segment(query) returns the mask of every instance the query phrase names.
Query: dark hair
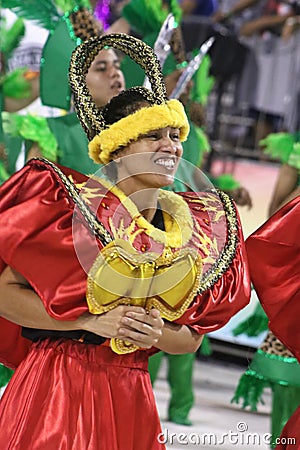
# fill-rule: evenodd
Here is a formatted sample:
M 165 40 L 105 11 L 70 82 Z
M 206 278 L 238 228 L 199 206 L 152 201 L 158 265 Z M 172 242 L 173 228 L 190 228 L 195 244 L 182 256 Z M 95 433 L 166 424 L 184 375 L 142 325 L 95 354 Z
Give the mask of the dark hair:
M 103 116 L 107 125 L 110 125 L 131 114 L 142 108 L 150 105 L 149 100 L 145 99 L 144 95 L 138 91 L 129 89 L 120 93 L 119 95 L 112 98 L 102 110 Z M 118 172 L 117 167 L 113 159 L 108 165 L 103 168 L 103 172 L 112 182 L 116 182 L 118 177 Z M 112 153 L 116 155 L 121 151 L 123 147 L 121 147 Z
M 118 170 L 115 161 L 114 162 L 113 160 L 109 162 L 109 164 L 104 165 L 102 169 L 103 173 L 108 179 L 110 182 L 115 183 L 117 182 L 118 176 Z
M 152 105 L 155 103 L 152 97 L 152 92 L 143 87 L 135 87 L 122 92 L 117 96 L 113 97 L 102 109 L 102 113 L 106 124 L 110 125 L 135 112 L 144 107 Z M 103 168 L 103 172 L 112 182 L 116 182 L 118 177 L 118 171 L 115 162 L 112 160 L 107 166 Z M 117 155 L 123 148 L 122 146 L 114 151 L 111 155 Z
M 102 109 L 102 113 L 104 118 L 107 125 L 110 125 L 131 114 L 144 107 L 150 106 L 154 103 L 150 99 L 146 97 L 143 91 L 143 87 L 136 91 L 136 87 L 122 92 L 117 96 L 113 97 L 107 105 Z

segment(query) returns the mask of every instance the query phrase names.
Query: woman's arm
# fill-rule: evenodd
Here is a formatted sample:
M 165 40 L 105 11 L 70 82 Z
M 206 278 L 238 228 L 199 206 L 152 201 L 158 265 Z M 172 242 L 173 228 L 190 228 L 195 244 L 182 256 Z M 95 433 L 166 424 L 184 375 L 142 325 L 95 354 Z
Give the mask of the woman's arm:
M 161 337 L 156 345 L 156 347 L 165 352 L 172 354 L 192 353 L 197 351 L 201 344 L 203 339 L 203 335 L 200 335 L 191 328 L 185 325 L 180 325 L 173 323 L 165 322 Z
M 277 15 L 263 16 L 259 18 L 245 23 L 240 27 L 239 32 L 240 36 L 248 37 L 259 32 L 269 28 L 274 28 L 284 24 L 287 18 L 291 16 L 291 14 L 284 15 Z
M 259 2 L 259 0 L 242 0 L 235 2 L 230 9 L 230 10 L 225 13 L 222 12 L 220 8 L 213 14 L 212 19 L 215 22 L 221 22 L 228 19 L 233 16 L 237 15 L 246 9 L 251 7 L 255 5 L 255 4 Z
M 166 323 L 162 320 L 158 311 L 154 309 L 147 313 L 143 308 L 134 306 L 119 306 L 102 315 L 94 315 L 87 312 L 74 321 L 63 321 L 52 318 L 47 312 L 40 298 L 32 289 L 24 277 L 10 267 L 6 267 L 0 277 L 0 315 L 6 319 L 21 326 L 38 329 L 62 331 L 81 330 L 88 331 L 107 338 L 116 338 L 125 340 L 144 348 L 149 348 L 153 346 L 170 353 L 184 353 L 196 351 L 200 345 L 202 338 L 186 326 Z
M 298 169 L 295 168 L 287 164 L 283 164 L 280 168 L 276 184 L 273 192 L 272 197 L 270 202 L 269 211 L 268 211 L 270 216 L 276 212 L 282 206 L 290 200 L 298 195 L 297 190 L 299 173 Z
M 135 333 L 137 329 L 141 333 L 148 334 L 150 339 L 151 334 L 156 333 L 156 341 L 152 345 L 161 350 L 167 353 L 173 354 L 194 353 L 200 346 L 204 335 L 200 335 L 187 326 L 169 322 L 163 322 L 160 316 L 159 311 L 153 308 L 148 315 L 144 313 L 129 311 L 121 321 L 123 323 L 132 328 L 131 332 L 126 330 L 126 339 L 137 345 L 142 346 L 138 341 L 139 336 Z M 161 321 L 163 324 L 163 328 L 159 331 Z
M 0 315 L 6 319 L 21 326 L 38 329 L 63 331 L 80 330 L 89 331 L 104 337 L 109 338 L 115 337 L 122 338 L 122 334 L 119 333 L 119 328 L 124 328 L 124 324 L 121 324 L 121 318 L 130 310 L 139 312 L 144 311 L 141 307 L 127 306 L 120 306 L 107 313 L 100 315 L 94 315 L 87 312 L 75 320 L 71 321 L 58 320 L 50 316 L 47 312 L 40 298 L 37 294 L 30 286 L 25 278 L 11 267 L 7 266 L 0 276 Z

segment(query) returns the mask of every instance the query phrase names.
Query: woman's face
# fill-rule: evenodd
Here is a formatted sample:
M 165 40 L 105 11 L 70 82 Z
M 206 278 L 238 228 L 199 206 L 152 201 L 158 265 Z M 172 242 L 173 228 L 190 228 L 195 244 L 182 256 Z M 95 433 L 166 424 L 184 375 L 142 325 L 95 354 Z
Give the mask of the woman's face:
M 92 97 L 96 105 L 99 107 L 106 105 L 111 99 L 125 89 L 125 83 L 123 74 L 120 68 L 120 62 L 115 52 L 111 49 L 101 50 L 92 63 L 86 76 L 86 83 Z
M 151 131 L 146 134 L 141 136 L 136 142 L 132 142 L 117 154 L 118 181 L 126 179 L 126 187 L 132 192 L 143 189 L 152 188 L 160 188 L 174 183 L 174 177 L 183 151 L 180 139 L 180 130 L 175 128 L 167 127 L 165 128 Z

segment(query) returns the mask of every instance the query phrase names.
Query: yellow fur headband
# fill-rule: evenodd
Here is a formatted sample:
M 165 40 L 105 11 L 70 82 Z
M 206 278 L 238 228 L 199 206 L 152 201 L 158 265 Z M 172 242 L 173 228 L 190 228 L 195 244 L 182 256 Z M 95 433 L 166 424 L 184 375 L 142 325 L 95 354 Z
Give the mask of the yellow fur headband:
M 185 141 L 189 132 L 189 124 L 182 104 L 177 100 L 172 99 L 163 104 L 145 107 L 119 120 L 95 136 L 89 144 L 89 155 L 95 162 L 105 164 L 111 160 L 110 154 L 122 146 L 126 146 L 129 142 L 136 141 L 142 135 L 147 133 L 152 130 L 160 129 L 168 126 L 174 128 L 180 128 L 180 140 Z

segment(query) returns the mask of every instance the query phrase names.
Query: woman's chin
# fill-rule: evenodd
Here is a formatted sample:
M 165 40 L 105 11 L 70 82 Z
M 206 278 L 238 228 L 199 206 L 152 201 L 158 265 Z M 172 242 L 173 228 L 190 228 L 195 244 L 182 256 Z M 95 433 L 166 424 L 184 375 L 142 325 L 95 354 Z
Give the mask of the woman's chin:
M 160 179 L 160 183 L 161 187 L 172 185 L 174 182 L 175 177 L 174 174 L 164 174 L 159 177 Z

